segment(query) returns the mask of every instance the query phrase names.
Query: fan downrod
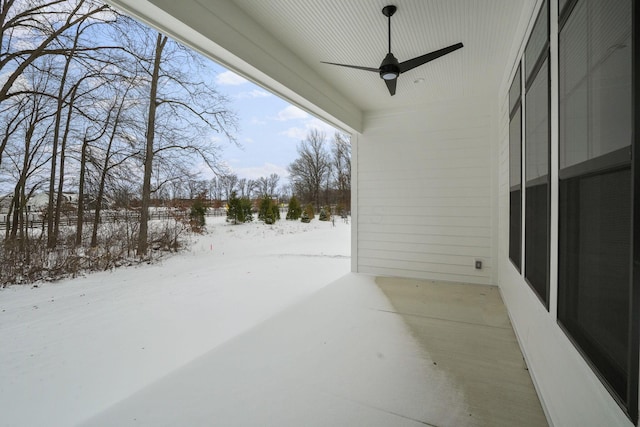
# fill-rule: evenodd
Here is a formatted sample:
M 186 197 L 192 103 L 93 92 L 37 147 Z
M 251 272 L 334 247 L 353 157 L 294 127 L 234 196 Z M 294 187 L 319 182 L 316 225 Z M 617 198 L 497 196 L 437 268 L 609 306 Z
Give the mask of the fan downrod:
M 395 5 L 386 5 L 382 10 L 383 15 L 390 18 L 396 12 L 397 8 Z

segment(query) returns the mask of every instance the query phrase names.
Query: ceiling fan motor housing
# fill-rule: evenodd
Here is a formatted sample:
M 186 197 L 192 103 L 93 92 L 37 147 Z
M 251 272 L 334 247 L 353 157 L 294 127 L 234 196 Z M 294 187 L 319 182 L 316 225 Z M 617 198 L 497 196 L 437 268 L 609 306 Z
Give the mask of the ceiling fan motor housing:
M 463 47 L 462 42 L 402 62 L 401 64 L 391 52 L 391 17 L 396 12 L 397 8 L 395 5 L 387 5 L 382 10 L 382 14 L 388 18 L 388 52 L 381 64 L 378 68 L 320 61 L 327 64 L 373 72 L 378 72 L 380 76 L 384 81 L 391 96 L 395 95 L 397 79 L 399 75 L 456 50 Z
M 387 80 L 391 80 L 397 78 L 400 73 L 399 62 L 392 53 L 388 53 L 385 57 L 380 66 L 380 75 L 382 79 Z
M 395 5 L 386 5 L 382 10 L 383 15 L 389 17 L 390 17 L 396 12 L 397 8 Z

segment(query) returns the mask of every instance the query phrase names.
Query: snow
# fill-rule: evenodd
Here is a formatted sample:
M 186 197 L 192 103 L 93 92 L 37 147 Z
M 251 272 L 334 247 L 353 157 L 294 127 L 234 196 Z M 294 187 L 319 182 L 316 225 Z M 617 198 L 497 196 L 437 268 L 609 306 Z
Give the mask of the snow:
M 315 220 L 308 224 L 282 220 L 272 226 L 256 223 L 237 225 L 226 224 L 223 217 L 207 218 L 209 233 L 194 240 L 190 250 L 159 263 L 94 274 L 78 279 L 42 284 L 37 288 L 14 286 L 0 290 L 0 426 L 71 426 L 85 420 L 296 303 L 348 272 L 350 267 L 350 226 L 339 219 L 334 224 Z
M 136 426 L 318 426 L 458 426 L 473 425 L 463 394 L 446 372 L 435 366 L 429 355 L 413 338 L 401 318 L 393 313 L 389 302 L 376 285 L 373 277 L 347 274 L 305 299 L 163 378 L 116 405 L 81 424 L 85 427 Z
M 350 226 L 337 219 L 335 224 L 314 220 L 309 224 L 281 221 L 270 227 L 260 223 L 233 226 L 216 219 L 210 234 L 197 238 L 189 251 L 152 265 L 106 272 L 34 288 L 15 286 L 0 291 L 0 426 L 280 426 L 450 426 L 473 425 L 464 396 L 448 373 L 437 367 L 426 350 L 418 343 L 372 277 L 350 273 Z

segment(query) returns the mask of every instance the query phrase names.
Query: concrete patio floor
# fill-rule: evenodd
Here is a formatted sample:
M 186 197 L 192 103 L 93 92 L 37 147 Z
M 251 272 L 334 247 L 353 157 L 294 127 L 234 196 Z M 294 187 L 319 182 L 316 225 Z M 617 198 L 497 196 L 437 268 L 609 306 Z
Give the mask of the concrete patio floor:
M 300 303 L 265 321 L 246 333 L 222 345 L 83 423 L 87 426 L 219 426 L 503 426 L 543 426 L 547 424 L 497 288 L 477 285 L 448 284 L 417 280 L 382 278 L 348 274 Z

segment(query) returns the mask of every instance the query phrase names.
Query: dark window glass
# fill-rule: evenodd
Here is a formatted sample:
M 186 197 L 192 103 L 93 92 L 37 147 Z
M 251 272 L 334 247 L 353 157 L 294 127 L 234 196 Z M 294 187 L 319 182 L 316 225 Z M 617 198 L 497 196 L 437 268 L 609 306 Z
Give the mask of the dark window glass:
M 631 114 L 631 13 L 629 0 L 605 1 L 585 0 L 579 2 L 573 10 L 560 35 L 560 100 L 562 121 L 561 136 L 560 167 L 565 168 L 630 145 L 632 123 Z
M 521 117 L 521 108 L 518 108 L 515 112 L 510 122 L 509 131 L 510 169 L 510 187 L 511 191 L 520 189 L 521 183 L 521 146 L 522 142 L 521 133 L 522 122 Z
M 509 243 L 509 257 L 519 271 L 521 267 L 521 217 L 522 195 L 521 190 L 510 191 L 510 220 Z
M 525 131 L 526 135 L 525 144 L 526 179 L 527 185 L 541 178 L 545 179 L 549 171 L 549 87 L 548 60 L 545 60 L 544 64 L 536 76 L 531 86 L 526 93 L 526 114 Z
M 521 94 L 521 71 L 520 67 L 518 67 L 511 86 L 509 92 L 509 112 L 511 113 L 514 111 L 515 107 L 519 106 Z
M 511 115 L 509 129 L 509 182 L 510 186 L 509 229 L 509 257 L 519 271 L 521 269 L 522 204 L 522 188 L 521 184 L 522 178 L 521 150 L 522 142 L 522 120 L 520 90 L 520 68 L 518 68 L 510 92 L 510 109 Z
M 562 14 L 564 11 L 565 6 L 569 3 L 570 3 L 570 0 L 559 0 L 559 4 L 558 9 L 560 14 Z
M 560 225 L 559 246 L 560 267 L 559 274 L 558 317 L 579 346 L 618 395 L 624 399 L 627 393 L 629 313 L 629 305 L 631 218 L 631 175 L 629 167 L 625 169 L 563 180 L 560 186 L 560 204 L 559 221 Z
M 532 75 L 543 53 L 548 47 L 549 34 L 547 2 L 544 2 L 540 10 L 533 29 L 526 46 L 524 55 L 525 61 L 525 80 L 528 82 Z
M 632 0 L 579 0 L 561 24 L 559 43 L 560 148 L 558 298 L 558 319 L 584 356 L 635 422 L 637 418 L 637 370 L 638 358 L 637 339 L 631 338 L 631 284 L 632 180 L 630 152 L 632 137 L 632 101 L 631 32 Z
M 525 199 L 526 203 L 525 226 L 525 278 L 546 306 L 548 306 L 548 298 L 549 232 L 549 155 L 549 87 L 548 60 L 545 60 L 526 93 L 525 148 L 526 176 Z
M 549 216 L 548 199 L 548 191 L 549 187 L 547 183 L 526 187 L 525 243 L 525 277 L 527 281 L 532 288 L 546 307 L 548 307 L 548 288 L 549 242 L 549 236 L 548 221 Z

